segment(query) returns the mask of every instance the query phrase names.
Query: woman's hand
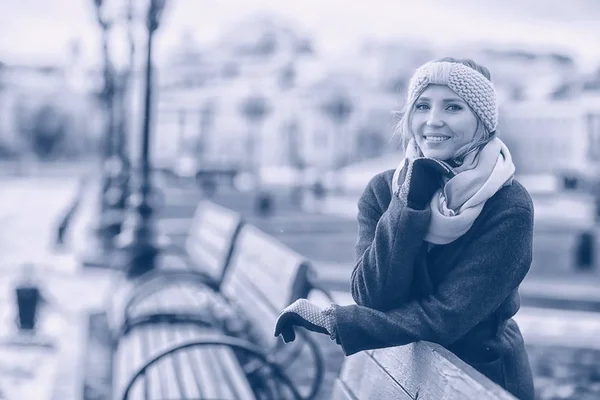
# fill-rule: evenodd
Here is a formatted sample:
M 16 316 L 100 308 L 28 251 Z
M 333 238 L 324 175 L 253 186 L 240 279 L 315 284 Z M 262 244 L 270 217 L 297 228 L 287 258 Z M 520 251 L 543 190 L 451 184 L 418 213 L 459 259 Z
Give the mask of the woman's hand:
M 331 312 L 333 308 L 322 309 L 305 299 L 299 299 L 284 309 L 280 314 L 275 324 L 274 337 L 281 335 L 285 343 L 295 340 L 294 326 L 300 326 L 312 331 L 329 335 L 333 339 L 335 339 L 335 319 Z
M 443 183 L 442 177 L 452 178 L 455 174 L 451 168 L 446 162 L 431 158 L 420 157 L 408 162 L 406 166 L 406 176 L 403 183 L 399 188 L 397 195 L 401 200 L 405 201 L 410 208 L 421 210 L 425 209 L 436 191 L 442 187 Z

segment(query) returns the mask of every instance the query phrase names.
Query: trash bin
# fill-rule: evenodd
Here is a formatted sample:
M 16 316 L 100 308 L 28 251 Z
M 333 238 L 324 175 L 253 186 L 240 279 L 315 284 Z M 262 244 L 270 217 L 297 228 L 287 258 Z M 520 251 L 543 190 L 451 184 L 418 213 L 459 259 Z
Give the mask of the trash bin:
M 592 270 L 596 264 L 594 259 L 595 255 L 595 235 L 591 232 L 583 232 L 579 237 L 576 249 L 575 257 L 576 257 L 575 263 L 576 269 L 581 270 Z

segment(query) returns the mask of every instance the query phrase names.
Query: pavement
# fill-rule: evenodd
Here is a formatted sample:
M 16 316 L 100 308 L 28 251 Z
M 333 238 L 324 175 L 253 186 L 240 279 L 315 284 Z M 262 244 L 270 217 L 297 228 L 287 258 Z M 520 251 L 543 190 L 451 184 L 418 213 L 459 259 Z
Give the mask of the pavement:
M 75 174 L 66 175 L 23 177 L 3 177 L 0 195 L 0 341 L 22 337 L 14 329 L 15 308 L 13 291 L 21 266 L 26 263 L 34 263 L 35 274 L 50 305 L 40 313 L 38 337 L 49 339 L 54 342 L 54 349 L 45 349 L 31 346 L 19 347 L 0 345 L 0 392 L 5 398 L 12 399 L 60 400 L 81 398 L 82 382 L 81 367 L 87 334 L 87 312 L 102 308 L 112 277 L 101 271 L 84 271 L 80 268 L 78 260 L 69 248 L 58 249 L 54 246 L 55 228 L 77 190 L 78 180 Z

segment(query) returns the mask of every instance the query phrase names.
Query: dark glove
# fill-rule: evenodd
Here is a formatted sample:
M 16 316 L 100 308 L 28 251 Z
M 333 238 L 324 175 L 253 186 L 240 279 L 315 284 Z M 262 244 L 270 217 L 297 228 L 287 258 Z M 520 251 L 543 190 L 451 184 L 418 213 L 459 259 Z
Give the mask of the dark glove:
M 404 181 L 399 188 L 397 195 L 402 200 L 411 208 L 419 210 L 424 210 L 431 200 L 436 191 L 443 186 L 443 177 L 452 178 L 455 174 L 451 167 L 446 162 L 431 158 L 419 157 L 409 162 L 406 166 L 406 173 Z
M 284 309 L 280 314 L 275 324 L 274 337 L 281 335 L 285 343 L 295 340 L 294 326 L 300 326 L 312 331 L 329 335 L 334 340 L 336 339 L 335 324 L 335 319 L 333 313 L 335 304 L 325 309 L 320 308 L 306 299 L 299 299 Z

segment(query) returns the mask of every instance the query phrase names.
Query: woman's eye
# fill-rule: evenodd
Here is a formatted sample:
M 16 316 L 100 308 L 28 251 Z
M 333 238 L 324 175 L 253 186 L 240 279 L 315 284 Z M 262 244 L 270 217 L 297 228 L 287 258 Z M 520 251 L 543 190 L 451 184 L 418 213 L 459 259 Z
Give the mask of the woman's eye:
M 453 111 L 459 111 L 463 109 L 460 105 L 458 105 L 452 104 L 454 105 L 449 105 L 447 108 L 448 110 Z
M 428 104 L 422 103 L 415 105 L 415 109 L 420 110 L 428 110 L 429 108 Z

